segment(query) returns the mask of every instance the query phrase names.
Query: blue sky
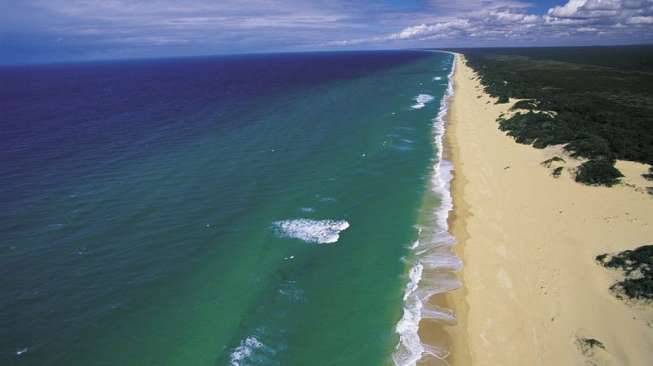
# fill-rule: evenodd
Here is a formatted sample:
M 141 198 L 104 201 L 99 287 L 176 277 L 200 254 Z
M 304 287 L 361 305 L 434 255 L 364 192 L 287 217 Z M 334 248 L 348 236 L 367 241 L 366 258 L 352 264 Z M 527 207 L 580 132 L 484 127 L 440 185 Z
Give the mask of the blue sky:
M 178 0 L 1 0 L 0 23 L 0 63 L 41 62 L 53 61 L 201 55 L 257 52 L 438 47 L 568 45 L 653 43 L 653 0 L 375 0 Z

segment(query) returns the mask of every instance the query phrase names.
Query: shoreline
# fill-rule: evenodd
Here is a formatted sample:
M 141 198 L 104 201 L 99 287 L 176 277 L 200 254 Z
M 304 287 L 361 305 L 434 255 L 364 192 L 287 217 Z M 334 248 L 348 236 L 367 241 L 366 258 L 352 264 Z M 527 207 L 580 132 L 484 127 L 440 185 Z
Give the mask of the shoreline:
M 450 188 L 453 201 L 453 208 L 448 217 L 450 234 L 455 238 L 454 254 L 463 262 L 463 272 L 465 268 L 464 244 L 469 235 L 465 229 L 466 218 L 469 214 L 469 208 L 467 204 L 462 198 L 462 194 L 466 181 L 464 175 L 460 174 L 459 148 L 452 137 L 456 135 L 457 124 L 454 122 L 461 104 L 456 102 L 456 92 L 451 99 L 449 113 L 447 117 L 447 132 L 444 137 L 444 151 L 443 156 L 453 164 L 452 177 Z M 451 353 L 447 361 L 452 365 L 471 365 L 470 351 L 466 339 L 465 329 L 468 307 L 466 300 L 467 294 L 467 289 L 463 281 L 461 288 L 445 294 L 445 300 L 456 316 L 457 322 L 455 326 L 446 328 L 446 331 L 450 339 Z M 460 65 L 458 65 L 460 54 L 456 53 L 454 61 L 458 71 Z M 456 74 L 454 74 L 453 81 L 454 91 L 457 86 Z M 457 275 L 463 280 L 461 271 Z
M 410 281 L 406 285 L 404 293 L 404 314 L 395 328 L 401 339 L 393 355 L 394 365 L 410 365 L 421 364 L 425 362 L 440 364 L 450 355 L 448 338 L 442 327 L 455 321 L 454 315 L 444 300 L 444 294 L 460 287 L 460 282 L 455 273 L 459 271 L 462 265 L 460 259 L 452 252 L 455 241 L 449 230 L 448 218 L 453 209 L 453 201 L 450 188 L 453 170 L 453 164 L 444 158 L 444 148 L 448 114 L 454 92 L 453 85 L 453 78 L 455 71 L 455 54 L 446 52 L 453 55 L 451 69 L 447 77 L 447 87 L 441 100 L 437 116 L 432 119 L 432 135 L 436 153 L 435 163 L 428 187 L 427 202 L 434 195 L 441 201 L 435 210 L 426 203 L 425 210 L 418 226 L 418 237 L 411 247 L 413 262 L 409 270 Z
M 456 126 L 450 122 L 456 114 L 456 75 L 458 71 L 458 53 L 451 53 L 454 57 L 449 83 L 451 90 L 444 112 L 440 117 L 442 121 L 440 141 L 438 148 L 441 152 L 439 157 L 448 167 L 449 178 L 447 195 L 451 205 L 444 216 L 446 223 L 446 231 L 453 241 L 449 251 L 461 263 L 461 267 L 454 271 L 456 277 L 459 283 L 459 287 L 432 296 L 426 303 L 430 307 L 434 307 L 448 309 L 453 312 L 454 321 L 450 323 L 431 322 L 426 319 L 420 322 L 419 329 L 420 337 L 425 344 L 443 346 L 448 353 L 445 359 L 439 360 L 432 358 L 422 358 L 416 365 L 441 366 L 439 365 L 471 364 L 465 339 L 465 334 L 459 331 L 463 328 L 460 324 L 466 315 L 467 307 L 465 300 L 466 291 L 461 274 L 464 269 L 463 260 L 463 244 L 465 236 L 464 226 L 460 225 L 464 218 L 459 216 L 464 216 L 467 207 L 460 204 L 456 196 L 460 186 L 464 181 L 464 177 L 457 172 L 457 164 L 455 146 L 450 137 Z M 428 279 L 428 275 L 424 276 Z
M 653 360 L 653 311 L 648 307 L 634 306 L 617 299 L 608 289 L 619 275 L 596 264 L 594 258 L 597 254 L 617 252 L 653 242 L 653 198 L 642 192 L 637 175 L 645 171 L 646 165 L 627 162 L 617 162 L 630 168 L 622 184 L 611 188 L 587 186 L 574 182 L 570 172 L 574 166 L 573 159 L 563 156 L 569 162 L 560 178 L 555 179 L 541 162 L 553 156 L 564 155 L 559 146 L 541 150 L 519 144 L 499 130 L 495 120 L 513 104 L 498 104 L 484 92 L 471 69 L 463 63 L 464 56 L 457 54 L 454 78 L 455 92 L 450 104 L 445 137 L 446 156 L 454 165 L 451 187 L 454 207 L 449 216 L 450 230 L 458 242 L 453 251 L 464 263 L 463 271 L 458 273 L 463 287 L 445 294 L 445 300 L 455 311 L 458 324 L 444 328 L 451 345 L 451 354 L 447 360 L 452 365 L 519 365 L 592 364 L 596 365 L 647 364 Z M 583 348 L 582 339 L 599 340 L 603 347 Z
M 456 132 L 457 124 L 453 123 L 460 107 L 460 102 L 456 102 L 458 97 L 456 91 L 458 81 L 456 76 L 459 72 L 459 65 L 458 60 L 461 55 L 454 52 L 454 68 L 451 80 L 453 92 L 448 101 L 447 113 L 444 119 L 446 127 L 442 139 L 442 159 L 452 166 L 450 171 L 449 192 L 452 202 L 452 207 L 446 218 L 449 234 L 455 239 L 451 251 L 463 264 L 462 270 L 455 273 L 461 282 L 464 269 L 464 243 L 468 235 L 465 228 L 465 218 L 469 212 L 466 202 L 461 199 L 461 193 L 465 183 L 465 178 L 459 171 L 458 147 L 452 137 Z M 455 317 L 455 324 L 443 324 L 432 322 L 421 322 L 419 331 L 422 339 L 427 343 L 434 341 L 447 346 L 449 353 L 445 361 L 421 359 L 417 364 L 426 366 L 451 365 L 472 365 L 471 361 L 464 324 L 467 315 L 468 307 L 466 300 L 467 290 L 463 281 L 460 287 L 443 293 L 432 296 L 428 303 L 433 306 L 438 306 L 452 310 Z

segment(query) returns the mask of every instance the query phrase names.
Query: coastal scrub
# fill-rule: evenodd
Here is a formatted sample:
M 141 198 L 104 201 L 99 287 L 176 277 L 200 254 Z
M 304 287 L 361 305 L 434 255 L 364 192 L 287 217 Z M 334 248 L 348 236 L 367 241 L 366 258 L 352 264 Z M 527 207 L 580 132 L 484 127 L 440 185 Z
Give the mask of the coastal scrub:
M 576 181 L 587 184 L 612 186 L 620 175 L 614 165 L 616 159 L 634 161 L 649 164 L 653 162 L 653 96 L 653 46 L 621 47 L 618 52 L 608 48 L 562 48 L 485 49 L 463 50 L 469 65 L 475 70 L 486 92 L 497 99 L 497 103 L 507 102 L 510 98 L 521 99 L 513 105 L 513 110 L 528 110 L 499 120 L 501 130 L 514 138 L 517 142 L 539 148 L 562 143 L 572 156 L 588 159 L 592 162 L 581 168 Z M 625 52 L 632 57 L 617 56 Z M 639 60 L 634 63 L 628 60 Z
M 615 293 L 618 298 L 623 298 L 649 301 L 653 299 L 653 245 L 645 245 L 632 250 L 628 250 L 613 254 L 602 254 L 596 257 L 598 263 L 607 268 L 621 270 L 624 274 L 624 279 L 614 284 L 609 288 Z

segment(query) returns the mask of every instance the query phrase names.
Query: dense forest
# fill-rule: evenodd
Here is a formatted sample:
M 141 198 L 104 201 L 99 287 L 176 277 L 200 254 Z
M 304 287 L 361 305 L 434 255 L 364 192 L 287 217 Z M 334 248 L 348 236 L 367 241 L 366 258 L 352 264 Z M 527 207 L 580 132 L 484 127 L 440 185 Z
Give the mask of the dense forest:
M 576 176 L 577 181 L 588 184 L 609 186 L 617 183 L 622 175 L 614 166 L 615 158 L 653 164 L 653 46 L 621 46 L 617 47 L 514 48 L 457 49 L 467 57 L 468 65 L 478 72 L 481 82 L 489 94 L 498 98 L 497 103 L 505 103 L 510 98 L 524 99 L 515 105 L 516 109 L 528 111 L 499 121 L 499 127 L 519 142 L 541 148 L 554 144 L 566 144 L 565 148 L 574 156 L 590 159 L 579 167 Z M 549 110 L 554 113 L 538 113 Z

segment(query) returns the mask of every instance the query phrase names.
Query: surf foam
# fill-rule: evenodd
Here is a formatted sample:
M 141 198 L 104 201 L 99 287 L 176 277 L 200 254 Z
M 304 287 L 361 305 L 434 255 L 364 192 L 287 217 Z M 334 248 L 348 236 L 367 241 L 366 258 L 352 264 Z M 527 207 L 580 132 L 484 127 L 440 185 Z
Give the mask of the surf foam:
M 247 364 L 248 359 L 252 356 L 255 351 L 263 347 L 263 344 L 254 337 L 247 337 L 246 339 L 241 341 L 240 345 L 234 349 L 234 350 L 230 355 L 230 366 L 239 366 Z
M 432 95 L 426 94 L 420 94 L 414 99 L 417 103 L 412 106 L 413 109 L 420 109 L 425 107 L 426 103 L 428 103 L 435 99 Z
M 309 243 L 325 244 L 330 243 L 336 243 L 339 239 L 339 234 L 350 226 L 348 222 L 344 220 L 317 220 L 301 218 L 302 219 L 293 219 L 274 222 L 273 226 L 278 235 L 290 238 L 299 239 Z
M 433 295 L 450 291 L 461 286 L 454 272 L 462 269 L 462 263 L 451 251 L 451 247 L 455 244 L 455 240 L 449 232 L 447 218 L 453 207 L 450 185 L 453 167 L 451 163 L 443 159 L 443 138 L 445 131 L 445 120 L 448 110 L 448 101 L 453 94 L 453 76 L 455 68 L 455 55 L 448 78 L 447 92 L 442 99 L 438 115 L 433 121 L 434 140 L 437 150 L 437 160 L 435 164 L 431 181 L 431 190 L 440 197 L 441 204 L 433 214 L 432 226 L 418 229 L 418 239 L 411 248 L 416 258 L 415 262 L 409 271 L 409 280 L 404 291 L 404 309 L 402 317 L 396 326 L 396 332 L 399 336 L 400 340 L 392 357 L 396 366 L 415 366 L 422 358 L 433 357 L 444 362 L 449 353 L 446 348 L 422 343 L 418 333 L 420 320 L 427 319 L 445 324 L 455 323 L 455 317 L 452 310 L 428 307 L 428 299 Z M 429 271 L 428 278 L 423 278 L 424 271 Z M 418 103 L 413 108 L 425 103 L 417 99 Z

